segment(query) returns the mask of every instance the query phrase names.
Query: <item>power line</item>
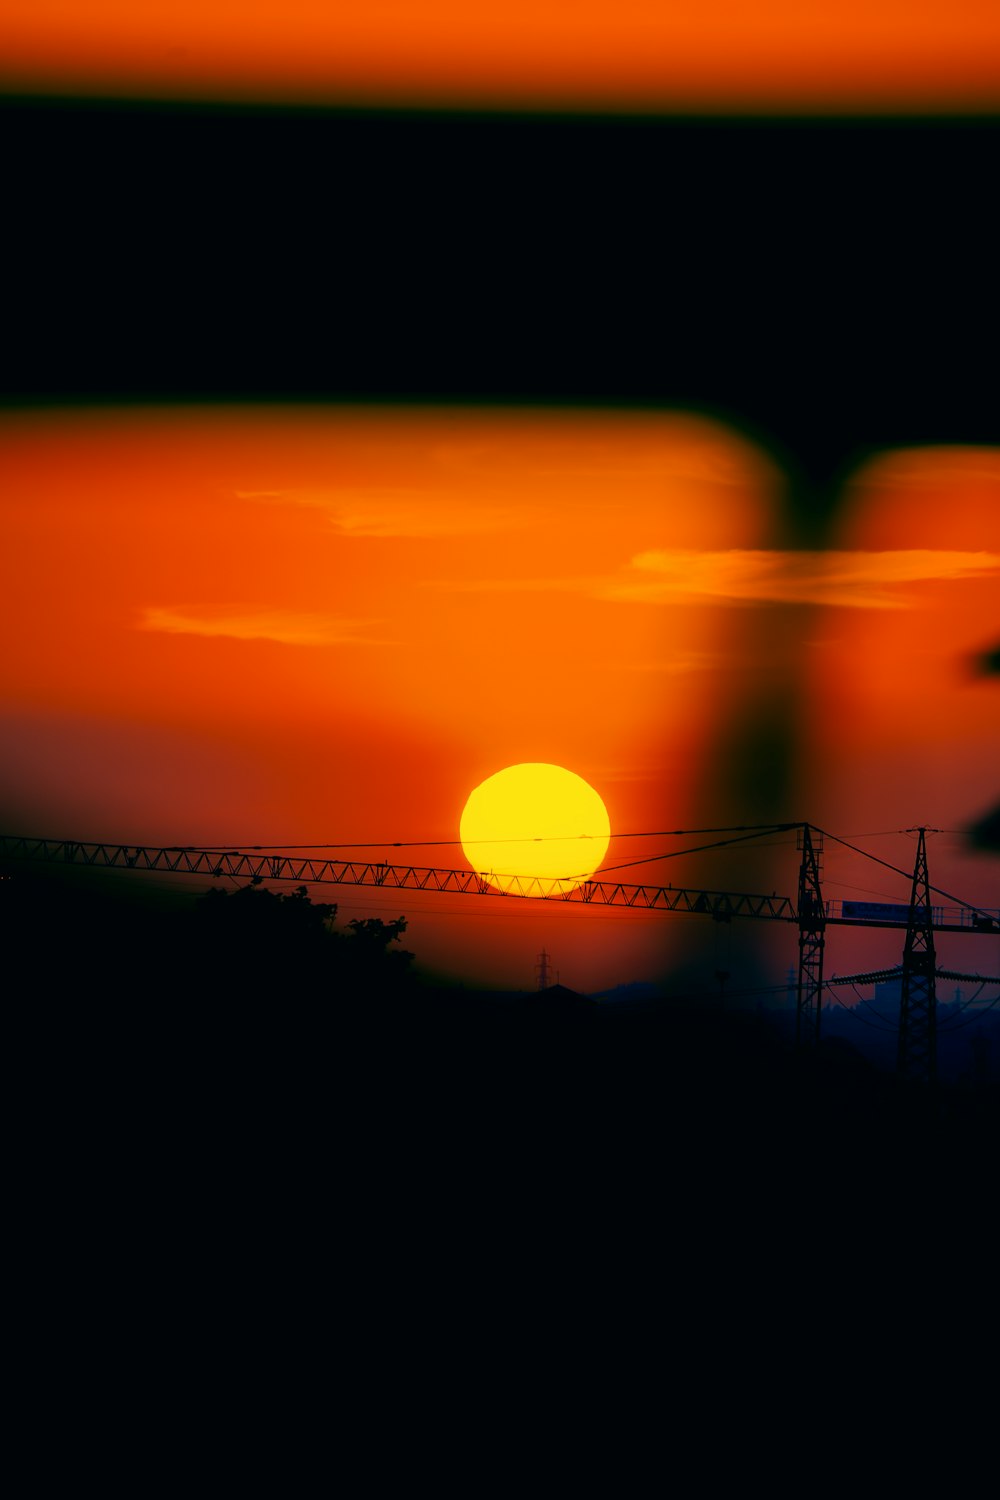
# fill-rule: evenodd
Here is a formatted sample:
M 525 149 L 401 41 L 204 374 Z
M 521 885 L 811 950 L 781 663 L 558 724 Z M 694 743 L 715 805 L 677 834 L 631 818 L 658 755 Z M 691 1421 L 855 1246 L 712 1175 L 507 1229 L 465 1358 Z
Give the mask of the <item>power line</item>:
M 463 840 L 459 838 L 441 839 L 292 843 L 273 841 L 263 844 L 249 844 L 242 841 L 219 841 L 205 852 L 236 853 L 240 847 L 252 852 L 298 850 L 434 847 L 460 847 L 479 844 L 532 843 L 585 841 L 601 838 L 605 835 L 584 833 L 576 835 L 559 835 Z M 750 831 L 766 833 L 790 831 L 802 825 L 792 823 L 772 823 L 764 825 L 734 825 L 706 828 L 610 832 L 610 840 L 621 839 L 686 836 L 700 836 L 715 833 L 741 833 Z M 175 849 L 192 849 L 196 846 L 169 846 Z
M 908 881 L 912 880 L 914 872 L 904 870 L 852 844 L 846 840 L 817 827 L 816 831 L 825 838 L 829 838 L 858 854 L 888 868 Z M 977 914 L 983 912 L 981 908 L 938 887 L 928 883 L 929 890 L 964 908 Z M 911 830 L 898 830 L 898 832 L 908 832 Z
M 842 1008 L 855 1020 L 881 1033 L 890 1035 L 895 1034 L 898 1029 L 889 1022 L 883 1025 L 876 1025 L 865 1017 L 858 1014 L 856 1007 L 849 1007 L 835 994 L 833 998 L 835 1003 Z M 874 1012 L 880 1021 L 887 1021 L 878 1012 Z M 869 1003 L 862 1000 L 861 1003 Z
M 729 847 L 759 837 L 759 832 L 744 833 L 739 837 L 715 841 L 711 843 L 622 862 L 614 865 L 601 867 L 602 873 L 632 867 L 636 865 L 680 857 L 700 852 Z M 760 832 L 771 833 L 792 825 L 765 825 Z M 703 830 L 706 832 L 727 830 Z M 700 831 L 691 830 L 692 835 Z
M 976 1021 L 1000 1002 L 1000 993 L 995 998 L 976 1010 L 973 1014 L 962 1020 L 949 1025 L 946 1020 L 944 1025 L 939 1024 L 938 1030 L 947 1034 L 962 1029 Z

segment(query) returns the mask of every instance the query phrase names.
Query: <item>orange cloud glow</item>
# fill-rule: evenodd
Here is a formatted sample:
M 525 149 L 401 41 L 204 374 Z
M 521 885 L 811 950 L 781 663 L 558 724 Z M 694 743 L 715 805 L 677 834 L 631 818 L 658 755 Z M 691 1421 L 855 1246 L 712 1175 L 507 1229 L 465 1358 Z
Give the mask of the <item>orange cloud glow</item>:
M 653 581 L 610 585 L 603 597 L 668 604 L 696 598 L 781 603 L 810 603 L 831 607 L 870 609 L 900 609 L 917 607 L 917 599 L 887 591 L 893 586 L 930 580 L 958 580 L 1000 575 L 1000 553 L 919 549 L 902 551 L 864 552 L 729 551 L 725 552 L 662 551 L 639 554 L 631 564 L 642 575 L 654 575 Z
M 149 606 L 142 610 L 139 629 L 250 641 L 267 640 L 289 645 L 316 646 L 343 644 L 367 638 L 362 633 L 371 629 L 373 622 L 325 618 L 319 615 L 300 615 L 290 612 L 259 610 L 235 611 L 231 608 L 206 606 L 183 609 Z

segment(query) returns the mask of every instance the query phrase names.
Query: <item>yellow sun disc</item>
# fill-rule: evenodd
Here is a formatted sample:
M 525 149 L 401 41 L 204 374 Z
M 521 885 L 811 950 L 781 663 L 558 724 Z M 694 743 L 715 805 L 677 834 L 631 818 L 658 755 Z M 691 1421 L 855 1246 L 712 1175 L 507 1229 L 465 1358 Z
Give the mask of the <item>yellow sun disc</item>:
M 475 871 L 483 875 L 496 890 L 506 892 L 522 890 L 527 894 L 553 894 L 574 889 L 594 873 L 606 854 L 610 839 L 609 815 L 598 793 L 581 777 L 557 765 L 545 763 L 522 763 L 500 770 L 476 787 L 468 798 L 461 818 L 460 835 L 464 853 Z

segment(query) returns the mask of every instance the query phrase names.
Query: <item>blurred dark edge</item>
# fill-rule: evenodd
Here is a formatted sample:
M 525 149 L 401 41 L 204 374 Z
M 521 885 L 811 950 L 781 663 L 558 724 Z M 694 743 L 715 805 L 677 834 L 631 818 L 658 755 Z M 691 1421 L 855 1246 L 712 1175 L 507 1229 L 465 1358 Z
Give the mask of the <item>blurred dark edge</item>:
M 7 406 L 92 402 L 314 400 L 688 407 L 719 414 L 767 443 L 789 467 L 806 510 L 821 517 L 840 477 L 868 452 L 890 444 L 1000 441 L 1000 409 L 983 365 L 998 345 L 997 276 L 990 210 L 1000 145 L 1000 116 L 894 118 L 622 117 L 329 110 L 9 97 L 0 100 L 5 166 L 7 300 L 0 400 Z
M 600 116 L 290 108 L 6 96 L 0 100 L 6 218 L 0 405 L 9 409 L 94 403 L 354 402 L 510 404 L 562 407 L 686 408 L 717 415 L 770 448 L 790 476 L 782 544 L 823 545 L 847 475 L 871 453 L 890 446 L 1000 443 L 1000 406 L 992 373 L 1000 337 L 993 209 L 1000 115 L 919 117 Z M 988 818 L 975 836 L 980 848 L 996 843 Z

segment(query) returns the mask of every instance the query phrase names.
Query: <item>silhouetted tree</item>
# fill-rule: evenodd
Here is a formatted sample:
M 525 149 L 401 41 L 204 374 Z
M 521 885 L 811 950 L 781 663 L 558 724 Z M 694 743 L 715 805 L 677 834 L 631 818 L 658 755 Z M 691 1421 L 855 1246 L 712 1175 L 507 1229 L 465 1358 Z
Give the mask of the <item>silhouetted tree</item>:
M 396 988 L 407 973 L 414 956 L 412 952 L 389 946 L 399 940 L 407 925 L 405 916 L 386 923 L 378 918 L 353 919 L 347 925 L 352 935 L 344 944 L 350 973 L 358 982 L 384 988 Z
M 398 988 L 414 955 L 402 949 L 390 949 L 407 926 L 404 916 L 388 923 L 377 918 L 353 919 L 344 933 L 333 926 L 338 907 L 331 903 L 314 903 L 304 885 L 289 893 L 277 893 L 256 882 L 231 892 L 215 886 L 198 899 L 194 915 L 194 941 L 203 972 L 214 981 L 236 981 L 254 987 L 307 981 L 314 986 L 362 992 Z
M 377 918 L 354 919 L 347 924 L 354 934 L 359 946 L 372 951 L 385 952 L 390 942 L 398 940 L 401 933 L 405 931 L 407 924 L 404 916 L 392 922 L 386 923 Z

